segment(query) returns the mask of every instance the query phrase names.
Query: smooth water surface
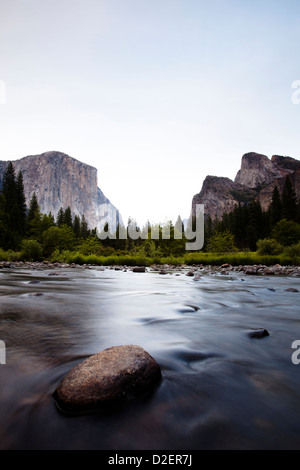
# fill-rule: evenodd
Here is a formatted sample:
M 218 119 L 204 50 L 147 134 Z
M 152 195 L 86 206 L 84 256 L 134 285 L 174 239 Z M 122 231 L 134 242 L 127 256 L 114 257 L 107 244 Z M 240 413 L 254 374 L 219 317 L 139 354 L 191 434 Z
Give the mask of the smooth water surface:
M 300 338 L 300 293 L 284 292 L 288 288 L 300 288 L 300 278 L 272 277 L 247 277 L 236 274 L 226 276 L 207 274 L 197 281 L 180 272 L 163 276 L 156 272 L 136 273 L 104 269 L 62 269 L 55 273 L 50 270 L 5 270 L 0 270 L 0 339 L 6 344 L 6 365 L 0 365 L 0 449 L 79 449 L 134 450 L 251 449 L 300 449 L 300 367 L 292 363 L 292 343 Z M 77 416 L 65 416 L 58 411 L 52 395 L 62 379 L 71 368 L 89 356 L 109 347 L 124 344 L 137 344 L 146 349 L 162 367 L 163 381 L 153 394 L 106 413 Z M 259 340 L 248 337 L 249 330 L 266 328 L 271 336 Z

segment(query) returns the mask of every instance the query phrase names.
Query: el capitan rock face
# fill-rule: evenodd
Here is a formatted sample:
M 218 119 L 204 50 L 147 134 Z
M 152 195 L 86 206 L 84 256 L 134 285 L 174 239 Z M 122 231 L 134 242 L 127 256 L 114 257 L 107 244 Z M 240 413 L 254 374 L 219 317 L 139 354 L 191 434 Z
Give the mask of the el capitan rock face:
M 204 181 L 201 192 L 194 196 L 192 203 L 192 214 L 195 214 L 195 210 L 196 204 L 204 204 L 205 208 L 205 215 L 210 216 L 212 220 L 221 219 L 224 213 L 232 211 L 237 204 L 242 203 L 246 203 L 255 198 L 259 200 L 264 211 L 268 209 L 272 200 L 273 189 L 277 185 L 280 192 L 282 192 L 287 174 L 290 175 L 298 198 L 300 198 L 300 161 L 292 158 L 274 155 L 271 160 L 267 156 L 257 153 L 251 152 L 246 154 L 242 158 L 241 168 L 238 172 L 234 181 L 228 178 L 209 176 Z
M 119 212 L 110 202 L 105 196 L 97 185 L 97 169 L 60 152 L 53 151 L 44 153 L 40 155 L 28 156 L 12 162 L 15 168 L 16 174 L 21 171 L 23 175 L 25 195 L 28 204 L 35 191 L 42 213 L 51 214 L 56 216 L 60 208 L 71 208 L 73 216 L 78 215 L 84 215 L 90 228 L 95 228 L 103 214 L 102 207 L 109 207 L 111 217 L 119 221 Z M 8 161 L 0 161 L 0 188 L 2 184 L 3 175 L 8 165 Z

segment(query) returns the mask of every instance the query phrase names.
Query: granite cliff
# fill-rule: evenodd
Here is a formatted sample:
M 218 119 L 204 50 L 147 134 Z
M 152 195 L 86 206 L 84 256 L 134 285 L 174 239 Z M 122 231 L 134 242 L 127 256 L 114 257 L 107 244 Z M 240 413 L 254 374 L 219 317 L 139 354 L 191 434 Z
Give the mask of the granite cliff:
M 200 193 L 195 195 L 192 202 L 192 214 L 195 214 L 195 208 L 196 204 L 204 204 L 206 216 L 210 216 L 213 220 L 217 219 L 221 219 L 223 214 L 234 209 L 235 205 L 241 203 L 246 203 L 253 199 L 259 200 L 264 211 L 267 210 L 272 200 L 273 190 L 276 184 L 280 192 L 282 192 L 287 174 L 290 175 L 292 181 L 298 198 L 300 198 L 300 161 L 293 158 L 275 155 L 270 160 L 267 156 L 252 152 L 245 154 L 242 158 L 241 168 L 238 172 L 234 180 L 227 178 L 212 176 L 207 176 L 204 182 Z
M 97 179 L 97 169 L 79 161 L 61 152 L 51 151 L 40 155 L 28 156 L 12 162 L 15 168 L 16 174 L 21 171 L 23 175 L 25 195 L 28 204 L 35 191 L 42 213 L 51 214 L 56 216 L 60 208 L 71 208 L 73 216 L 78 215 L 84 215 L 90 228 L 95 228 L 105 215 L 108 209 L 109 214 L 107 217 L 112 225 L 114 221 L 118 222 L 120 218 L 119 212 L 109 201 L 98 186 Z M 8 165 L 8 161 L 0 161 L 0 188 L 2 184 L 3 175 Z

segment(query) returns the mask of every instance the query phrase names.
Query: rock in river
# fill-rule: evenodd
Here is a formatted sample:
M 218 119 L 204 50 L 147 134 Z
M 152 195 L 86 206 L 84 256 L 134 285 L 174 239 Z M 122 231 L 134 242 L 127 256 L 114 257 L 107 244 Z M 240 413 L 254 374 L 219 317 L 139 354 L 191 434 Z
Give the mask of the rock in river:
M 86 360 L 76 366 L 68 373 L 54 393 L 54 397 L 58 406 L 62 411 L 69 412 L 80 412 L 93 411 L 122 403 L 135 398 L 154 389 L 158 385 L 162 378 L 160 367 L 154 359 L 141 346 L 130 345 L 112 347 L 90 357 Z
M 265 329 L 257 329 L 259 330 L 254 330 L 248 333 L 249 337 L 259 339 L 270 336 L 269 332 Z
M 134 267 L 132 270 L 133 272 L 138 273 L 145 273 L 146 271 L 146 267 Z

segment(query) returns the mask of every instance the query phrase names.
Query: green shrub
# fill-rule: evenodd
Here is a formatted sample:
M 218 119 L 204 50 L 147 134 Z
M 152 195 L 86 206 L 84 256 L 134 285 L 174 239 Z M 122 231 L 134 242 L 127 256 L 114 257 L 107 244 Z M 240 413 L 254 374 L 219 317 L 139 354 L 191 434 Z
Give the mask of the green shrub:
M 294 265 L 295 264 L 299 264 L 300 262 L 300 242 L 296 244 L 285 248 L 284 251 L 283 255 L 286 257 L 291 259 Z
M 277 223 L 272 232 L 273 238 L 279 243 L 284 246 L 290 246 L 296 244 L 300 241 L 300 225 L 290 220 L 284 219 Z
M 274 239 L 265 239 L 257 241 L 257 245 L 258 248 L 257 253 L 260 255 L 277 255 L 282 253 L 283 251 L 283 246 Z
M 35 240 L 25 240 L 22 242 L 21 251 L 21 256 L 24 261 L 40 261 L 42 258 L 42 246 Z
M 214 235 L 209 239 L 208 244 L 207 250 L 212 253 L 232 253 L 237 252 L 237 248 L 236 248 L 234 240 L 234 236 L 231 232 L 227 231 L 223 232 L 219 232 Z

